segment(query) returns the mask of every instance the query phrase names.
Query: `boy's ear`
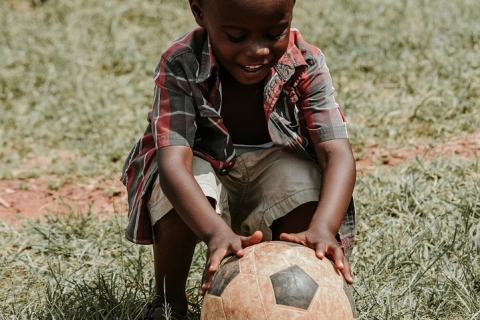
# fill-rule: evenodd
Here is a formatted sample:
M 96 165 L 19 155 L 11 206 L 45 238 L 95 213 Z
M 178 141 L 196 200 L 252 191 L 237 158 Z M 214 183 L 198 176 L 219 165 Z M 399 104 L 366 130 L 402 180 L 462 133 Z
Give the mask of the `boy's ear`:
M 199 26 L 204 27 L 204 20 L 203 7 L 201 1 L 202 0 L 189 0 L 191 10 L 197 23 Z

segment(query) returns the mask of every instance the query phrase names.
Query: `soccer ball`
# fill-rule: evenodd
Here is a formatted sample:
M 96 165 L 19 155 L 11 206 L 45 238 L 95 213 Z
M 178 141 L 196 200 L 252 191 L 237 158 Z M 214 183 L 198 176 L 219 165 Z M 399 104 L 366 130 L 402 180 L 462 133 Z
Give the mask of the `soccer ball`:
M 316 257 L 314 250 L 301 245 L 279 241 L 271 241 L 258 244 L 245 249 L 245 254 L 242 258 L 232 257 L 226 259 L 215 275 L 211 286 L 204 298 L 201 316 L 201 320 L 264 320 L 293 320 L 353 319 L 353 302 L 342 276 L 335 269 L 332 262 L 326 258 L 321 260 Z

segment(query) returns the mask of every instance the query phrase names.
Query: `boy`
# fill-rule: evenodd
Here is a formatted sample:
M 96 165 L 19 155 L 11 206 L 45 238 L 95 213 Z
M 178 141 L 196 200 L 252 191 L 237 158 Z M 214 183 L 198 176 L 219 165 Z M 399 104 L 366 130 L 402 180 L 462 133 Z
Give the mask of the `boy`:
M 202 287 L 204 292 L 209 288 L 214 274 L 223 258 L 228 255 L 242 256 L 244 248 L 262 241 L 281 240 L 299 243 L 314 249 L 318 258 L 330 257 L 349 285 L 353 282 L 347 258 L 353 245 L 354 209 L 351 199 L 355 180 L 355 164 L 347 135 L 345 121 L 333 97 L 334 89 L 321 51 L 304 41 L 298 30 L 290 29 L 295 0 L 190 0 L 191 11 L 200 27 L 177 41 L 163 54 L 155 75 L 155 92 L 147 129 L 127 159 L 123 179 L 128 190 L 129 204 L 129 224 L 126 237 L 135 243 L 150 244 L 153 239 L 156 288 L 159 301 L 167 301 L 179 317 L 185 316 L 187 311 L 185 285 L 197 240 L 205 241 L 209 250 Z

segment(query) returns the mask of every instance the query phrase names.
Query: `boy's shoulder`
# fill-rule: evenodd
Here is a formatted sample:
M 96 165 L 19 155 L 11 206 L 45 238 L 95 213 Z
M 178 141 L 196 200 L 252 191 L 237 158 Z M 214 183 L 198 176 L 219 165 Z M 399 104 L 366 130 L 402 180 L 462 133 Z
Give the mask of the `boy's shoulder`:
M 193 54 L 193 55 L 201 57 L 201 55 L 208 47 L 208 39 L 206 30 L 202 28 L 198 27 L 174 41 L 162 54 L 161 58 L 167 62 L 171 62 L 185 55 Z
M 161 69 L 167 65 L 174 73 L 185 73 L 192 77 L 198 78 L 208 76 L 213 61 L 211 55 L 211 51 L 206 29 L 198 27 L 173 42 L 163 53 L 155 71 L 155 77 L 157 77 Z

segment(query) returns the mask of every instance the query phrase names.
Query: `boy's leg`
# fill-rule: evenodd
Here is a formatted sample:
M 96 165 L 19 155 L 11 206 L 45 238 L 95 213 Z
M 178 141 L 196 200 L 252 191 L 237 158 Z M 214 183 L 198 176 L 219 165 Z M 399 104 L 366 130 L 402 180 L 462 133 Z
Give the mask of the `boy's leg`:
M 197 237 L 185 224 L 175 212 L 172 210 L 154 225 L 155 239 L 156 240 L 153 246 L 155 276 L 157 299 L 161 302 L 166 301 L 177 315 L 183 316 L 186 315 L 188 305 L 186 295 L 186 283 L 194 251 L 197 241 Z
M 242 235 L 249 234 L 259 229 L 263 232 L 265 241 L 272 240 L 278 240 L 279 234 L 283 232 L 294 233 L 305 231 L 308 227 L 318 202 L 321 186 L 321 172 L 317 164 L 312 160 L 300 154 L 292 152 L 280 147 L 275 147 L 268 149 L 243 153 L 237 159 L 237 164 L 228 176 L 221 177 L 223 185 L 230 191 L 231 181 L 238 180 L 247 186 L 237 192 L 229 192 L 228 210 L 232 218 L 232 228 Z M 240 199 L 235 198 L 238 193 Z M 236 216 L 242 219 L 236 220 Z
M 158 306 L 166 301 L 180 317 L 186 314 L 188 305 L 186 295 L 186 284 L 196 244 L 199 240 L 174 210 L 171 204 L 163 193 L 157 179 L 153 185 L 149 200 L 147 204 L 153 226 L 155 242 L 153 246 L 156 290 L 157 296 L 153 305 Z M 210 164 L 202 159 L 194 156 L 192 168 L 193 175 L 214 208 L 219 199 L 220 185 Z M 156 316 L 158 308 L 153 308 Z
M 222 183 L 228 187 L 231 180 L 236 179 L 246 185 L 240 192 L 229 193 L 228 211 L 232 217 L 232 228 L 236 228 L 240 234 L 250 234 L 259 228 L 264 234 L 264 241 L 273 240 L 278 240 L 280 233 L 296 233 L 307 230 L 317 205 L 321 189 L 322 172 L 317 164 L 311 159 L 300 153 L 292 152 L 280 147 L 274 147 L 269 149 L 243 153 L 237 159 L 238 164 L 228 176 L 222 177 Z M 347 212 L 336 239 L 342 242 L 348 257 L 353 245 L 354 221 L 354 207 L 352 202 Z M 230 195 L 240 194 L 240 200 L 234 198 L 231 202 Z M 243 220 L 233 221 L 235 216 L 240 216 Z

